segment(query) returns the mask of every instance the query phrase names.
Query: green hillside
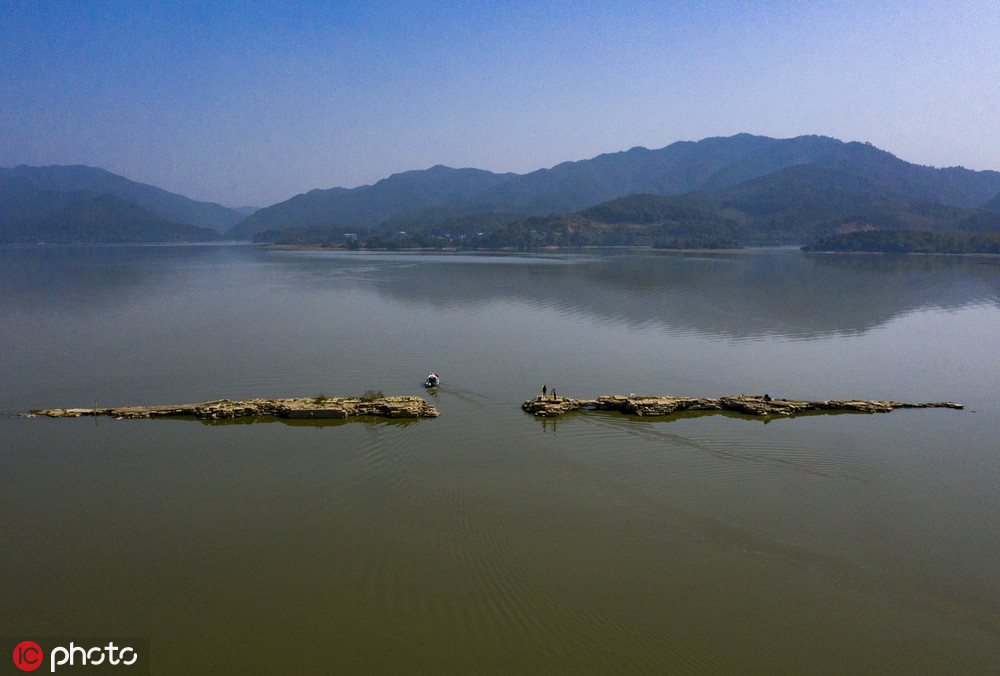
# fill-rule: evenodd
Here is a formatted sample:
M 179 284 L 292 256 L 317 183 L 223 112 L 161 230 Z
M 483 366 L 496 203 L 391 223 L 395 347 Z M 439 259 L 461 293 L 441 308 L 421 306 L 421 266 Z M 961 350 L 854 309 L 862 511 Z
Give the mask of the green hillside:
M 900 211 L 896 206 L 878 204 L 881 195 L 898 200 L 966 209 L 981 206 L 1000 192 L 1000 171 L 970 171 L 962 168 L 939 169 L 911 164 L 866 143 L 847 143 L 820 135 L 781 139 L 742 134 L 731 137 L 676 143 L 658 150 L 635 148 L 520 175 L 440 168 L 398 174 L 369 187 L 314 191 L 258 211 L 227 234 L 233 238 L 248 239 L 262 230 L 339 226 L 349 229 L 384 227 L 389 234 L 398 227 L 394 223 L 402 219 L 423 229 L 444 216 L 454 218 L 493 213 L 513 213 L 526 217 L 573 213 L 615 199 L 641 193 L 664 196 L 706 193 L 718 200 L 729 200 L 736 211 L 757 211 L 757 230 L 774 230 L 764 238 L 770 241 L 802 240 L 815 228 L 793 212 L 807 207 L 812 196 L 831 203 L 821 207 L 829 217 L 839 218 L 839 212 L 852 208 Z M 744 198 L 738 191 L 729 195 L 720 192 L 735 188 L 752 193 L 761 189 L 751 182 L 773 176 L 773 190 L 781 190 L 783 182 L 800 192 L 789 205 L 767 204 L 767 199 L 760 193 Z M 780 173 L 805 166 L 815 169 L 811 175 L 786 177 Z M 813 188 L 812 182 L 831 179 L 830 191 Z M 725 204 L 708 207 L 726 216 Z M 859 191 L 872 193 L 867 202 L 857 197 Z M 799 231 L 781 232 L 788 223 Z
M 731 248 L 743 245 L 799 245 L 843 232 L 881 230 L 907 230 L 933 232 L 1000 232 L 1000 212 L 930 203 L 893 193 L 875 181 L 833 169 L 808 164 L 793 166 L 720 190 L 673 196 L 638 194 L 612 200 L 579 211 L 536 216 L 489 214 L 430 220 L 397 220 L 388 228 L 351 231 L 343 225 L 324 228 L 296 228 L 259 234 L 256 241 L 290 244 L 387 248 L 413 247 L 531 248 L 599 246 L 644 246 L 678 248 Z
M 1000 172 L 913 165 L 869 144 L 813 136 L 779 139 L 742 134 L 673 144 L 657 150 L 639 148 L 561 164 L 522 175 L 443 167 L 399 173 L 367 186 L 312 191 L 248 214 L 196 201 L 90 167 L 17 167 L 0 170 L 0 228 L 6 241 L 153 241 L 203 240 L 209 236 L 178 224 L 225 230 L 226 238 L 279 243 L 361 247 L 455 247 L 632 246 L 711 247 L 805 244 L 824 237 L 856 231 L 1000 232 Z M 112 196 L 121 202 L 109 202 L 101 196 Z
M 476 169 L 452 169 L 440 165 L 424 171 L 412 171 L 394 175 L 371 185 L 353 189 L 335 188 L 327 190 L 314 190 L 255 212 L 226 233 L 228 239 L 252 239 L 254 234 L 267 230 L 282 230 L 288 228 L 314 228 L 340 224 L 350 229 L 370 228 L 377 227 L 389 220 L 407 217 L 424 210 L 459 204 L 474 197 L 493 185 L 509 179 L 510 175 L 503 175 Z M 453 207 L 450 213 L 455 216 L 468 214 L 468 209 Z

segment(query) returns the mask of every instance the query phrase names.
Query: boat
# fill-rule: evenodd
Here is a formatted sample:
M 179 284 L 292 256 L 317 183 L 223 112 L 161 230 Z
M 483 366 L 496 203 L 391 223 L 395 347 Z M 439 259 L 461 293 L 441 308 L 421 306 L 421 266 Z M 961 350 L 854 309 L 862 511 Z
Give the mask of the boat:
M 424 382 L 424 388 L 433 388 L 438 386 L 440 381 L 440 376 L 436 373 L 432 373 L 427 376 Z

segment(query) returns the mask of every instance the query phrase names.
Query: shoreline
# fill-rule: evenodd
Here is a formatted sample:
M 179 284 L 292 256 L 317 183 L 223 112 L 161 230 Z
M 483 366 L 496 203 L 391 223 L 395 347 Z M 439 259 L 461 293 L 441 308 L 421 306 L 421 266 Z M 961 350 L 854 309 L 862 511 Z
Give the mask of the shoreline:
M 592 246 L 570 247 L 542 247 L 530 249 L 502 248 L 418 247 L 396 248 L 370 248 L 351 249 L 347 247 L 299 244 L 273 244 L 248 242 L 252 246 L 263 249 L 294 251 L 340 251 L 352 253 L 410 253 L 464 253 L 468 254 L 513 253 L 523 254 L 540 253 L 567 253 L 597 251 L 626 251 L 631 252 L 713 254 L 750 254 L 772 252 L 776 250 L 795 250 L 802 254 L 841 255 L 926 256 L 956 257 L 1000 259 L 1000 254 L 986 253 L 913 252 L 802 250 L 800 244 L 783 245 L 749 246 L 736 249 L 732 248 L 720 249 L 690 248 L 658 248 L 650 246 Z
M 363 248 L 353 249 L 343 246 L 332 246 L 301 244 L 248 243 L 252 246 L 263 249 L 298 251 L 341 251 L 353 253 L 383 253 L 387 252 L 400 253 L 412 252 L 417 253 L 435 252 L 440 253 L 464 253 L 468 254 L 509 253 L 527 254 L 534 253 L 567 253 L 597 251 L 633 251 L 679 253 L 718 253 L 722 254 L 753 253 L 778 249 L 795 249 L 799 245 L 780 245 L 776 246 L 716 249 L 694 248 L 657 248 L 650 246 L 595 246 L 561 247 L 550 246 L 527 249 L 520 249 L 511 247 L 499 248 L 424 247 L 388 248 Z
M 980 258 L 1000 258 L 1000 254 L 992 253 L 977 253 L 925 252 L 905 252 L 869 251 L 837 251 L 815 250 L 808 250 L 801 253 L 808 255 L 812 254 L 827 255 L 871 255 L 894 256 L 914 256 L 937 257 L 957 257 Z

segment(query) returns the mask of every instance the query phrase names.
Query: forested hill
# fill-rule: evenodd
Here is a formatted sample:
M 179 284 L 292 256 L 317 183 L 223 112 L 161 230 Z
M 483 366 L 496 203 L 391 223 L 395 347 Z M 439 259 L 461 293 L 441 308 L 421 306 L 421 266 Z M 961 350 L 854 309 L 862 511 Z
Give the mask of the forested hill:
M 913 165 L 869 144 L 812 136 L 782 139 L 744 135 L 675 143 L 657 150 L 637 148 L 561 164 L 522 175 L 440 166 L 396 174 L 367 187 L 314 190 L 248 214 L 211 203 L 199 202 L 87 166 L 0 168 L 0 228 L 6 241 L 68 241 L 59 237 L 76 237 L 78 241 L 120 241 L 127 231 L 131 241 L 184 241 L 211 238 L 197 227 L 223 232 L 228 239 L 379 246 L 388 245 L 533 246 L 616 245 L 713 246 L 810 243 L 813 239 L 851 231 L 905 229 L 923 232 L 985 232 L 1000 230 L 1000 172 Z
M 29 213 L 24 210 L 25 203 L 12 200 L 9 196 L 13 185 L 25 196 L 33 187 L 35 195 L 44 194 L 55 199 L 64 206 L 78 198 L 85 199 L 101 194 L 113 195 L 173 223 L 188 224 L 213 229 L 221 233 L 231 228 L 244 218 L 245 214 L 218 204 L 198 201 L 145 184 L 139 183 L 98 168 L 80 165 L 36 167 L 21 165 L 13 168 L 0 168 L 0 186 L 7 186 L 8 197 L 4 200 L 2 187 L 0 187 L 0 222 L 10 222 L 17 211 L 17 218 L 39 218 L 49 215 L 43 204 Z
M 981 208 L 992 211 L 1000 211 L 1000 191 L 994 197 L 983 204 Z
M 254 213 L 226 235 L 242 240 L 264 230 L 279 231 L 288 228 L 395 228 L 400 220 L 418 225 L 481 214 L 504 213 L 532 216 L 574 212 L 621 197 L 642 193 L 663 196 L 697 193 L 716 193 L 787 169 L 805 165 L 828 171 L 840 181 L 844 175 L 881 193 L 921 202 L 965 209 L 983 206 L 1000 191 L 1000 171 L 971 171 L 961 168 L 939 169 L 911 164 L 871 145 L 816 136 L 779 139 L 743 134 L 726 138 L 711 138 L 696 142 L 679 142 L 657 150 L 638 148 L 559 165 L 521 175 L 441 167 L 398 174 L 369 187 L 313 191 Z
M 979 231 L 1000 230 L 1000 213 L 951 205 L 896 191 L 881 181 L 840 170 L 807 164 L 788 168 L 734 186 L 699 196 L 704 207 L 731 216 L 748 227 L 750 243 L 765 244 L 786 244 L 805 243 L 819 236 L 860 229 L 913 229 L 935 231 Z
M 0 221 L 0 242 L 24 244 L 49 243 L 67 244 L 72 243 L 141 243 L 164 242 L 206 242 L 220 239 L 219 233 L 212 229 L 171 222 L 147 210 L 113 195 L 88 196 L 81 193 L 73 193 L 73 199 L 66 199 L 66 193 L 49 193 L 58 208 L 51 209 L 45 215 L 14 220 Z M 35 196 L 45 196 L 43 191 Z M 65 203 L 59 204 L 60 199 L 65 199 Z
M 437 214 L 433 220 L 396 218 L 387 227 L 366 232 L 358 229 L 347 236 L 343 227 L 334 226 L 288 229 L 257 234 L 256 241 L 286 244 L 386 247 L 410 247 L 529 248 L 596 246 L 647 246 L 677 248 L 732 248 L 743 245 L 778 245 L 803 244 L 843 232 L 879 230 L 905 230 L 947 232 L 1000 232 L 1000 212 L 983 209 L 970 209 L 926 202 L 891 192 L 877 182 L 836 170 L 809 164 L 789 167 L 727 188 L 670 196 L 639 194 L 618 198 L 575 212 L 534 216 L 495 213 L 451 219 Z
M 342 224 L 352 229 L 376 227 L 391 219 L 420 213 L 426 210 L 447 206 L 448 215 L 458 215 L 471 212 L 464 205 L 491 188 L 512 178 L 514 174 L 499 174 L 477 169 L 454 169 L 442 166 L 436 166 L 424 171 L 411 171 L 393 175 L 374 184 L 353 189 L 333 188 L 326 190 L 315 190 L 294 197 L 286 201 L 257 211 L 225 234 L 230 239 L 251 239 L 256 233 L 271 229 L 326 227 L 332 224 Z

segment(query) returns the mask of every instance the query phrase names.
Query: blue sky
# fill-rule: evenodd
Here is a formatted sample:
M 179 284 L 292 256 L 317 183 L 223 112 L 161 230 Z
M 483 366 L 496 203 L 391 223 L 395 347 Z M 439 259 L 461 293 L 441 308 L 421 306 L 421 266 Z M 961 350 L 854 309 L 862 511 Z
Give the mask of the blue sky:
M 521 173 L 640 145 L 654 149 L 679 141 L 746 132 L 784 138 L 808 133 L 868 142 L 918 164 L 1000 170 L 1000 3 L 995 0 L 821 1 L 618 2 L 554 1 L 362 2 L 90 1 L 0 0 L 0 165 L 88 164 L 197 199 L 240 205 L 266 206 L 311 189 L 370 184 L 395 172 L 442 164 Z

